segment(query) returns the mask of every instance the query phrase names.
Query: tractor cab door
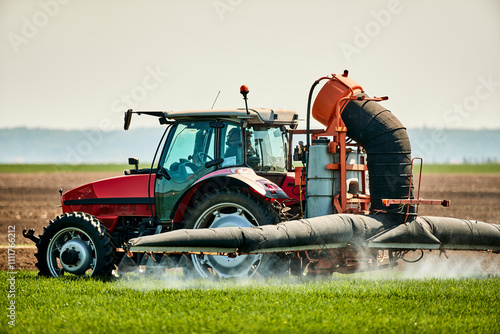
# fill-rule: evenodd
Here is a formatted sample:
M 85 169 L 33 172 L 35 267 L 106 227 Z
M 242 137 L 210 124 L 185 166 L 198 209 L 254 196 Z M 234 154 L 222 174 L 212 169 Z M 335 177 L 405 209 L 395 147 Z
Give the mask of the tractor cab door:
M 161 220 L 169 220 L 173 209 L 178 200 L 193 183 L 208 173 L 215 169 L 215 163 L 206 167 L 207 162 L 213 161 L 215 157 L 216 127 L 210 127 L 215 122 L 205 121 L 179 121 L 172 128 L 167 139 L 159 164 L 155 184 L 155 202 L 156 216 Z

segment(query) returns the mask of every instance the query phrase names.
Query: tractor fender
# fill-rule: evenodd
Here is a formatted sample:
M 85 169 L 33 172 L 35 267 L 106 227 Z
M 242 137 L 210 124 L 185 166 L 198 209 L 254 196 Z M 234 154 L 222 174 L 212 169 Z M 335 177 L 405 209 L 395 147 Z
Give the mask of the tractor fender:
M 290 198 L 280 187 L 271 181 L 263 177 L 258 175 L 251 168 L 226 168 L 209 173 L 195 182 L 188 191 L 181 196 L 173 209 L 171 217 L 175 223 L 181 221 L 185 210 L 193 197 L 217 189 L 221 189 L 233 187 L 237 187 L 243 189 L 251 189 L 251 192 L 267 200 Z

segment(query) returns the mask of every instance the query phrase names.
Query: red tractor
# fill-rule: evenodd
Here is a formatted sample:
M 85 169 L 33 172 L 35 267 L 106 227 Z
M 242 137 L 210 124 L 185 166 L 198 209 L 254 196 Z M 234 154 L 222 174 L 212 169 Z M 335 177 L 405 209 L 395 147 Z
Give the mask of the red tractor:
M 127 111 L 125 115 L 125 130 L 129 126 L 132 114 L 145 114 L 157 117 L 166 130 L 157 150 L 158 162 L 149 169 L 138 169 L 138 159 L 130 158 L 129 163 L 135 165 L 135 169 L 125 170 L 125 175 L 93 182 L 62 193 L 62 209 L 64 214 L 51 221 L 39 238 L 35 237 L 32 230 L 24 234 L 37 243 L 37 266 L 42 276 L 59 276 L 65 273 L 79 275 L 110 275 L 124 253 L 116 251 L 131 238 L 184 228 L 193 229 L 234 226 L 247 227 L 278 223 L 280 219 L 279 212 L 299 201 L 299 193 L 296 189 L 294 172 L 290 172 L 291 167 L 288 131 L 297 127 L 298 115 L 296 111 L 280 109 L 244 109 L 237 109 L 166 112 L 139 112 Z M 212 268 L 220 278 L 252 274 L 262 261 L 262 254 L 234 259 L 222 256 L 203 257 L 192 255 L 188 266 L 203 277 L 208 275 L 207 267 Z
M 134 112 L 130 110 L 125 113 L 125 130 L 129 127 L 133 113 L 155 116 L 166 128 L 150 168 L 138 169 L 138 159 L 128 159 L 136 168 L 126 171 L 124 176 L 97 181 L 62 193 L 63 214 L 52 221 L 39 238 L 34 236 L 34 230 L 22 233 L 37 244 L 37 265 L 41 275 L 58 276 L 67 273 L 78 275 L 110 275 L 117 266 L 132 259 L 134 264 L 157 264 L 161 268 L 183 267 L 185 271 L 203 277 L 246 277 L 258 273 L 323 274 L 394 267 L 399 259 L 410 261 L 419 260 L 426 250 L 500 251 L 500 226 L 477 221 L 440 217 L 418 217 L 418 208 L 422 203 L 449 206 L 449 200 L 421 200 L 419 187 L 413 185 L 413 162 L 410 143 L 405 128 L 393 114 L 378 103 L 388 98 L 369 97 L 360 86 L 345 73 L 321 78 L 312 85 L 309 95 L 306 130 L 297 130 L 298 113 L 282 109 L 236 109 L 168 112 Z M 292 135 L 305 135 L 306 145 L 299 142 L 292 154 Z M 310 130 L 310 115 L 324 125 L 326 129 Z M 311 106 L 314 88 L 324 79 L 325 83 Z M 404 257 L 415 251 L 419 252 L 412 260 Z M 248 89 L 243 85 L 241 91 L 246 101 Z M 302 161 L 296 169 L 292 164 L 292 156 L 294 161 Z

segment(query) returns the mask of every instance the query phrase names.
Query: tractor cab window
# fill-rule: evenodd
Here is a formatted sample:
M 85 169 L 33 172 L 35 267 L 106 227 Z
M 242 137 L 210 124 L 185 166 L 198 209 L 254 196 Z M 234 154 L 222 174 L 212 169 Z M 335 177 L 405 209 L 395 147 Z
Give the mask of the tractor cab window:
M 278 127 L 267 127 L 254 125 L 248 127 L 245 132 L 247 143 L 246 153 L 247 157 L 247 164 L 256 171 L 269 172 L 287 172 L 287 157 L 288 153 L 287 144 L 286 132 Z
M 240 125 L 232 123 L 224 122 L 224 126 L 221 130 L 221 157 L 224 159 L 221 165 L 223 167 L 239 165 L 243 165 L 243 151 L 242 130 Z
M 215 129 L 210 127 L 208 122 L 197 121 L 195 122 L 179 122 L 173 130 L 173 134 L 170 135 L 167 147 L 165 149 L 162 167 L 166 169 L 174 182 L 183 182 L 192 176 L 206 173 L 205 163 L 212 160 L 215 155 Z

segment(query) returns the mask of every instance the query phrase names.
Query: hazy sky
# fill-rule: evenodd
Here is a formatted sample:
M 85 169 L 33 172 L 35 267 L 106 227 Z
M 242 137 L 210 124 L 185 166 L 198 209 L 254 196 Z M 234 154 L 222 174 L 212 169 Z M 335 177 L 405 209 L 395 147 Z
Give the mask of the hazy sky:
M 244 107 L 239 91 L 240 85 L 245 84 L 250 88 L 249 107 L 294 108 L 305 119 L 308 90 L 316 78 L 349 69 L 351 78 L 361 84 L 369 95 L 388 95 L 390 99 L 384 103 L 407 127 L 500 128 L 500 1 L 457 0 L 441 1 L 306 1 L 208 0 L 204 1 L 58 0 L 0 0 L 0 128 L 20 126 L 73 129 L 120 129 L 124 111 L 129 108 L 140 110 L 170 110 L 209 109 L 220 89 L 217 108 Z M 155 119 L 144 117 L 134 119 L 132 126 L 157 126 Z

